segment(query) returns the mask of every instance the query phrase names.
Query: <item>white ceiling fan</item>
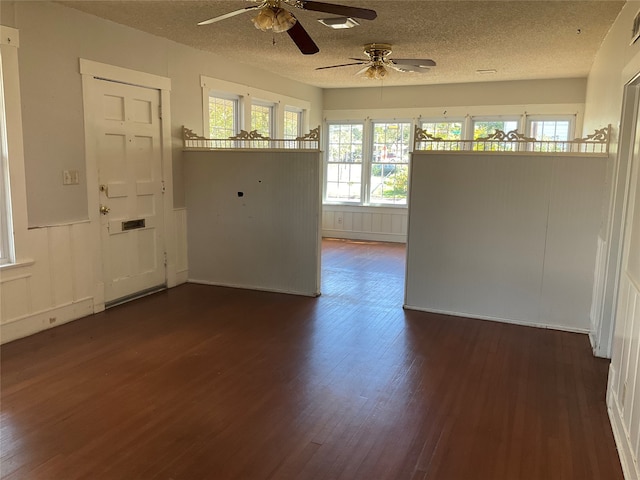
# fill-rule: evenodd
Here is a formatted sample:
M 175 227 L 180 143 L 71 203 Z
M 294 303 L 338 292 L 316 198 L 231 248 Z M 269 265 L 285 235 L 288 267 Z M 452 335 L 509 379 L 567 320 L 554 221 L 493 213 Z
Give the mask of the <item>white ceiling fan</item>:
M 364 59 L 358 58 L 351 58 L 351 60 L 356 60 L 356 62 L 316 68 L 316 70 L 320 70 L 336 68 L 357 65 L 367 65 L 355 74 L 364 74 L 367 78 L 380 79 L 386 76 L 388 68 L 401 72 L 407 72 L 424 73 L 429 71 L 431 67 L 436 67 L 436 62 L 431 59 L 401 59 L 389 58 L 392 52 L 392 45 L 385 43 L 372 43 L 364 45 L 364 53 L 368 58 Z

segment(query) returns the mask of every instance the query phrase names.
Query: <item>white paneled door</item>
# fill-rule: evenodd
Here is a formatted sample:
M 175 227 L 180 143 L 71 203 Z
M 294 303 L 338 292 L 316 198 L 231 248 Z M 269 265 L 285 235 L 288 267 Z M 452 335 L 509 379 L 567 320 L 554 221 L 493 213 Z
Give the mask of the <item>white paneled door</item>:
M 163 197 L 164 191 L 162 171 L 160 92 L 154 89 L 95 79 L 94 98 L 92 104 L 95 110 L 94 125 L 98 164 L 99 201 L 105 298 L 106 304 L 166 285 L 165 265 Z

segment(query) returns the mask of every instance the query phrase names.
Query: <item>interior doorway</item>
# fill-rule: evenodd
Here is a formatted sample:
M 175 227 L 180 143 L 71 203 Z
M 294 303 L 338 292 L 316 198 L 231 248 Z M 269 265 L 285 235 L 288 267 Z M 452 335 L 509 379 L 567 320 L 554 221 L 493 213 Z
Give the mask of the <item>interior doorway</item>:
M 404 301 L 406 244 L 398 243 L 354 240 L 333 238 L 322 238 L 322 260 L 321 291 L 323 296 L 337 296 L 350 297 L 354 303 L 363 302 L 374 303 L 378 306 L 384 305 L 400 308 Z

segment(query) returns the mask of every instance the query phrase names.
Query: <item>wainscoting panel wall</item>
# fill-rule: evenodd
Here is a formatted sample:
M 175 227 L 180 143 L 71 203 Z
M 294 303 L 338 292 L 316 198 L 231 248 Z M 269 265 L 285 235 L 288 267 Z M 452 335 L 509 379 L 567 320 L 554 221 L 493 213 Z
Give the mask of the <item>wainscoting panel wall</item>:
M 314 296 L 319 294 L 320 262 L 320 223 L 321 205 L 320 182 L 320 153 L 316 151 L 219 151 L 184 152 L 186 202 L 188 211 L 189 281 L 194 282 Z
M 411 179 L 406 292 L 405 304 L 409 308 L 583 332 L 589 331 L 597 239 L 601 216 L 601 200 L 605 177 L 605 158 L 581 156 L 452 153 L 434 153 L 413 154 Z
M 408 218 L 408 212 L 406 208 L 390 207 L 374 207 L 339 205 L 328 204 L 323 206 L 322 221 L 322 236 L 327 237 L 366 240 L 373 241 L 406 242 Z
M 79 223 L 28 230 L 26 237 L 28 244 L 24 250 L 31 253 L 30 259 L 22 259 L 15 265 L 0 268 L 0 343 L 4 343 L 51 328 L 93 313 L 104 308 L 101 299 L 102 284 L 95 266 L 96 249 L 100 247 L 96 242 L 95 229 L 90 222 Z M 174 218 L 176 246 L 176 284 L 185 283 L 188 276 L 186 231 L 186 208 L 174 210 Z
M 28 230 L 29 250 L 33 255 L 32 259 L 0 270 L 0 328 L 2 343 L 29 335 L 93 313 L 94 309 L 93 301 L 95 280 L 93 256 L 94 242 L 90 241 L 92 232 L 90 222 Z

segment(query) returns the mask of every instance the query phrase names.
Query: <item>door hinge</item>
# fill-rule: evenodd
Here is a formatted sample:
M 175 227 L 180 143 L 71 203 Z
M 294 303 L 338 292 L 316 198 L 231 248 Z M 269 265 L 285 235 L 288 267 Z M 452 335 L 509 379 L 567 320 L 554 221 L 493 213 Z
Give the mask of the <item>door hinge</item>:
M 159 119 L 162 119 L 163 117 L 162 105 L 158 105 L 158 111 Z
M 164 194 L 166 192 L 166 188 L 164 180 L 162 180 L 161 183 L 161 192 Z
M 164 266 L 166 267 L 168 263 L 167 256 L 167 252 L 164 252 Z

